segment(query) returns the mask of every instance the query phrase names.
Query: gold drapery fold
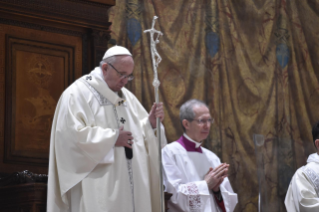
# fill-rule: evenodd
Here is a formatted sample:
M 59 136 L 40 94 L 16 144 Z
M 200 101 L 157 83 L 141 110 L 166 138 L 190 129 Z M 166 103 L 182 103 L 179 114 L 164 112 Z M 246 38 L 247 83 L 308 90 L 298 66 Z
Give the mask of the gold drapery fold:
M 142 31 L 151 28 L 152 19 L 155 14 L 159 17 L 155 28 L 165 33 L 156 48 L 163 59 L 158 68 L 160 82 L 160 99 L 164 102 L 166 116 L 164 123 L 168 140 L 173 142 L 183 133 L 178 119 L 179 108 L 184 101 L 193 98 L 204 100 L 209 106 L 215 121 L 205 145 L 220 156 L 222 161 L 230 164 L 229 178 L 234 189 L 238 193 L 239 201 L 235 211 L 258 211 L 258 181 L 256 156 L 253 135 L 260 134 L 264 136 L 264 143 L 259 153 L 264 159 L 263 166 L 267 188 L 268 209 L 272 211 L 285 211 L 284 198 L 291 176 L 297 168 L 305 164 L 308 155 L 315 151 L 311 136 L 311 127 L 319 118 L 319 85 L 318 81 L 319 73 L 318 52 L 319 42 L 317 38 L 319 31 L 319 5 L 316 1 L 282 0 L 205 0 L 163 0 L 159 1 L 141 0 L 117 0 L 117 5 L 111 9 L 109 17 L 112 23 L 112 37 L 120 45 L 126 46 L 132 51 L 135 61 L 134 80 L 127 86 L 149 110 L 154 99 L 153 84 L 153 73 L 150 55 L 149 35 L 142 32 L 137 42 L 133 45 L 128 36 L 127 20 L 134 17 L 139 23 Z M 212 34 L 207 39 L 208 32 Z

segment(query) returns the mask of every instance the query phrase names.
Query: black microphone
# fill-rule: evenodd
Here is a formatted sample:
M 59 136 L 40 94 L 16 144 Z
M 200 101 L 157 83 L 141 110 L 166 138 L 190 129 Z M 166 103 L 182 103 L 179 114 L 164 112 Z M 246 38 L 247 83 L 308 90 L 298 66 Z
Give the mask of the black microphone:
M 133 152 L 131 148 L 125 147 L 124 146 L 125 150 L 126 158 L 128 159 L 132 159 L 133 155 Z M 123 117 L 120 119 L 120 121 L 123 125 L 126 121 Z
M 125 150 L 126 158 L 128 159 L 132 159 L 133 157 L 133 152 L 131 148 L 125 147 L 124 146 Z

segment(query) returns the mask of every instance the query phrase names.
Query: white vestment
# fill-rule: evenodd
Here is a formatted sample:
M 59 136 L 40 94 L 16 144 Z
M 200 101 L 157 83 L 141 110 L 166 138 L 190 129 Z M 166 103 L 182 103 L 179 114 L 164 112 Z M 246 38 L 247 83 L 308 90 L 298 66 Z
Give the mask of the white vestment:
M 133 212 L 133 205 L 135 205 L 135 212 L 155 212 L 160 210 L 160 184 L 158 160 L 158 141 L 148 119 L 148 114 L 134 95 L 125 88 L 120 89 L 124 97 L 121 98 L 109 88 L 101 76 L 101 69 L 97 68 L 88 75 L 84 76 L 76 81 L 65 90 L 60 99 L 57 106 L 52 126 L 50 150 L 47 208 L 47 212 Z M 133 157 L 130 161 L 126 159 L 124 147 L 114 147 L 119 133 L 119 125 L 124 126 L 124 130 L 132 132 L 133 139 Z M 162 147 L 166 144 L 165 134 L 162 129 Z
M 205 148 L 201 147 L 203 153 L 187 151 L 179 142 L 175 141 L 165 146 L 162 150 L 162 157 L 164 173 L 164 183 L 166 191 L 173 194 L 168 203 L 169 212 L 217 212 L 221 210 L 217 204 L 212 191 L 210 191 L 204 178 L 210 167 L 214 168 L 221 164 L 220 159 L 212 152 Z M 237 194 L 234 193 L 229 181 L 226 177 L 220 187 L 220 188 L 224 203 L 227 212 L 233 211 L 237 203 Z
M 319 210 L 319 155 L 316 153 L 309 155 L 307 162 L 307 165 L 302 167 L 297 170 L 292 179 L 289 186 L 286 196 L 285 201 L 285 205 L 288 212 L 318 212 Z

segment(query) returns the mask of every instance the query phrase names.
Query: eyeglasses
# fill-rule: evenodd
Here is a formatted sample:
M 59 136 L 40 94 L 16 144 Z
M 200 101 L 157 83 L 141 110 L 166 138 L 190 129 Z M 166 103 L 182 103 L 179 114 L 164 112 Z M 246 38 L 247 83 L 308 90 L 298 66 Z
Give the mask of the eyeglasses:
M 194 119 L 191 121 L 198 121 L 196 122 L 200 125 L 209 124 L 213 124 L 214 123 L 214 119 Z
M 107 64 L 109 65 L 118 73 L 121 79 L 123 79 L 127 78 L 129 80 L 127 81 L 131 81 L 135 78 L 134 77 L 132 74 L 128 75 L 121 74 L 112 64 L 108 63 Z

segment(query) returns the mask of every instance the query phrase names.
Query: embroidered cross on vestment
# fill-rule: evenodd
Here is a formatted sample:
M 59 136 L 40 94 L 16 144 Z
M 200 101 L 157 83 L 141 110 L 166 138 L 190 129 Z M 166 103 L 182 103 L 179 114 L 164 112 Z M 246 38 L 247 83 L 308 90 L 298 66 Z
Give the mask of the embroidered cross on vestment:
M 122 100 L 118 102 L 118 104 L 119 106 L 124 103 L 124 100 Z
M 124 124 L 126 120 L 122 117 L 121 118 L 120 122 L 123 124 Z

